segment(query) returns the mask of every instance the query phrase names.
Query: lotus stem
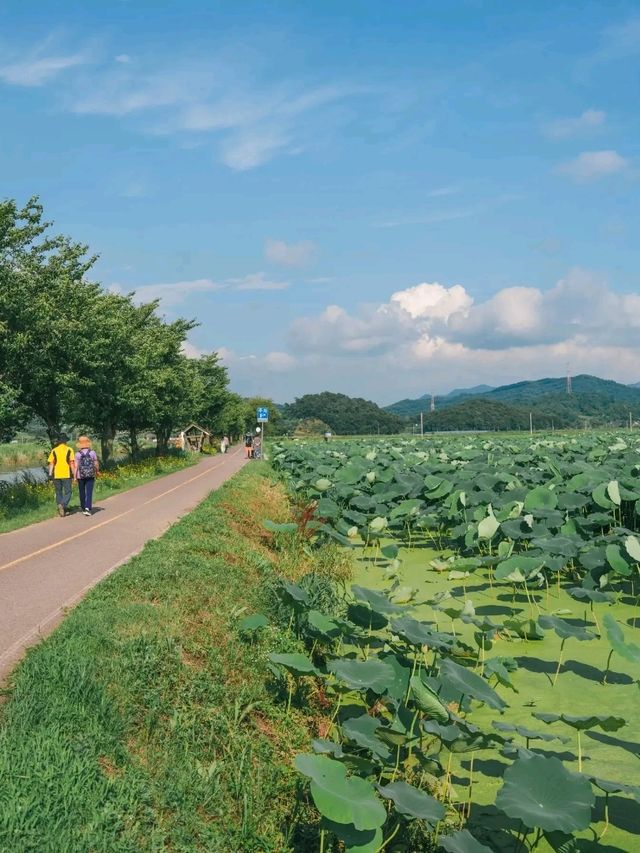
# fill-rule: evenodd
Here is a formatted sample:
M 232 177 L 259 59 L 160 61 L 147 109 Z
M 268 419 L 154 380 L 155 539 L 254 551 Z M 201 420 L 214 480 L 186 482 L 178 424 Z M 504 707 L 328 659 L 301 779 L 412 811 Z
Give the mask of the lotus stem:
M 466 807 L 466 816 L 467 820 L 469 819 L 472 805 L 473 776 L 474 760 L 475 756 L 475 752 L 472 752 L 470 760 L 470 771 L 469 769 L 470 779 L 468 793 L 468 797 Z M 465 810 L 463 807 L 463 815 L 465 814 Z
M 380 853 L 393 839 L 397 834 L 400 828 L 400 822 L 398 822 L 394 830 L 377 850 L 377 853 Z
M 396 753 L 396 761 L 394 769 L 391 778 L 391 782 L 394 782 L 399 769 L 400 759 L 401 745 L 398 743 Z
M 581 732 L 579 728 L 577 731 L 578 761 L 578 770 L 581 774 L 582 770 L 582 751 L 581 736 Z
M 288 699 L 286 709 L 286 715 L 289 716 L 291 706 L 293 690 L 293 680 L 290 676 L 289 680 Z
M 559 658 L 555 674 L 553 679 L 552 686 L 556 687 L 555 686 L 559 673 L 562 663 L 563 652 L 566 639 L 567 638 L 563 638 L 561 643 L 560 650 Z
M 325 830 L 323 829 L 322 828 L 320 835 L 320 844 L 319 853 L 323 853 L 324 851 L 325 834 Z
M 607 831 L 609 827 L 609 793 L 605 791 L 605 803 L 604 807 L 605 825 L 603 830 L 597 840 L 599 842 Z
M 614 651 L 613 647 L 609 653 L 608 657 L 603 678 L 603 685 L 606 685 L 607 681 L 607 678 L 609 671 L 610 664 Z
M 591 611 L 597 632 L 600 636 L 602 633 L 597 617 L 593 602 L 591 602 Z

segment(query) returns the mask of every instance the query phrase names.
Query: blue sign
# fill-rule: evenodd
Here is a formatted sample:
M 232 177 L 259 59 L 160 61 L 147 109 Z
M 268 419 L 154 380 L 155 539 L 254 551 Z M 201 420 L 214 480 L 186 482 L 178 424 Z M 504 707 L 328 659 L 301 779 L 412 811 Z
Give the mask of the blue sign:
M 269 418 L 269 409 L 266 407 L 257 407 L 257 414 L 256 418 L 259 423 L 264 423 L 268 422 Z

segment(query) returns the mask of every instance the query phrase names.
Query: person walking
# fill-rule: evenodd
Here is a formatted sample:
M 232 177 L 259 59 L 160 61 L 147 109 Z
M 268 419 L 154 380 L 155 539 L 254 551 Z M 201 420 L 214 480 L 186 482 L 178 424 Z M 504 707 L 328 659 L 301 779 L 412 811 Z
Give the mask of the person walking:
M 253 454 L 253 437 L 250 432 L 245 435 L 245 439 L 244 443 L 246 452 L 246 459 L 252 458 Z
M 68 445 L 69 437 L 64 433 L 58 436 L 58 441 L 50 453 L 48 459 L 48 467 L 49 477 L 53 480 L 58 513 L 62 517 L 66 516 L 72 492 L 72 481 L 75 471 L 75 459 L 73 449 Z
M 80 503 L 82 512 L 86 516 L 91 516 L 92 512 L 92 502 L 95 480 L 99 473 L 99 462 L 96 453 L 91 448 L 91 440 L 86 436 L 80 436 L 78 440 L 78 451 L 75 455 L 75 468 L 78 485 Z
M 229 440 L 228 436 L 224 435 L 221 441 L 220 449 L 222 454 L 226 454 L 230 443 Z

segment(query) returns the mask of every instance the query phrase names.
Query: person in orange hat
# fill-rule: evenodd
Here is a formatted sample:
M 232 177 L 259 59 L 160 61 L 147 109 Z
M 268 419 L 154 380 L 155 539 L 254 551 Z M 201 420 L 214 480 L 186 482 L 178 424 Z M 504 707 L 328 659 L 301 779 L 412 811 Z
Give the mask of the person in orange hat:
M 85 516 L 91 516 L 92 510 L 93 491 L 95 480 L 99 473 L 99 462 L 96 453 L 92 450 L 90 439 L 84 435 L 79 437 L 77 444 L 78 450 L 75 455 L 75 471 L 78 484 L 79 496 L 82 511 Z

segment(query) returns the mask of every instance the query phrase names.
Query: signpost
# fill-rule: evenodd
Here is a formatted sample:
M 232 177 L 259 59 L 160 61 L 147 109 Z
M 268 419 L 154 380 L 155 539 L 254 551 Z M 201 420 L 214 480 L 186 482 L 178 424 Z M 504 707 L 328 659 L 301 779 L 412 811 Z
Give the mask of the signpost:
M 256 419 L 258 423 L 262 425 L 262 437 L 261 441 L 262 445 L 262 455 L 266 460 L 266 425 L 269 420 L 269 411 L 268 407 L 261 407 L 256 408 Z

